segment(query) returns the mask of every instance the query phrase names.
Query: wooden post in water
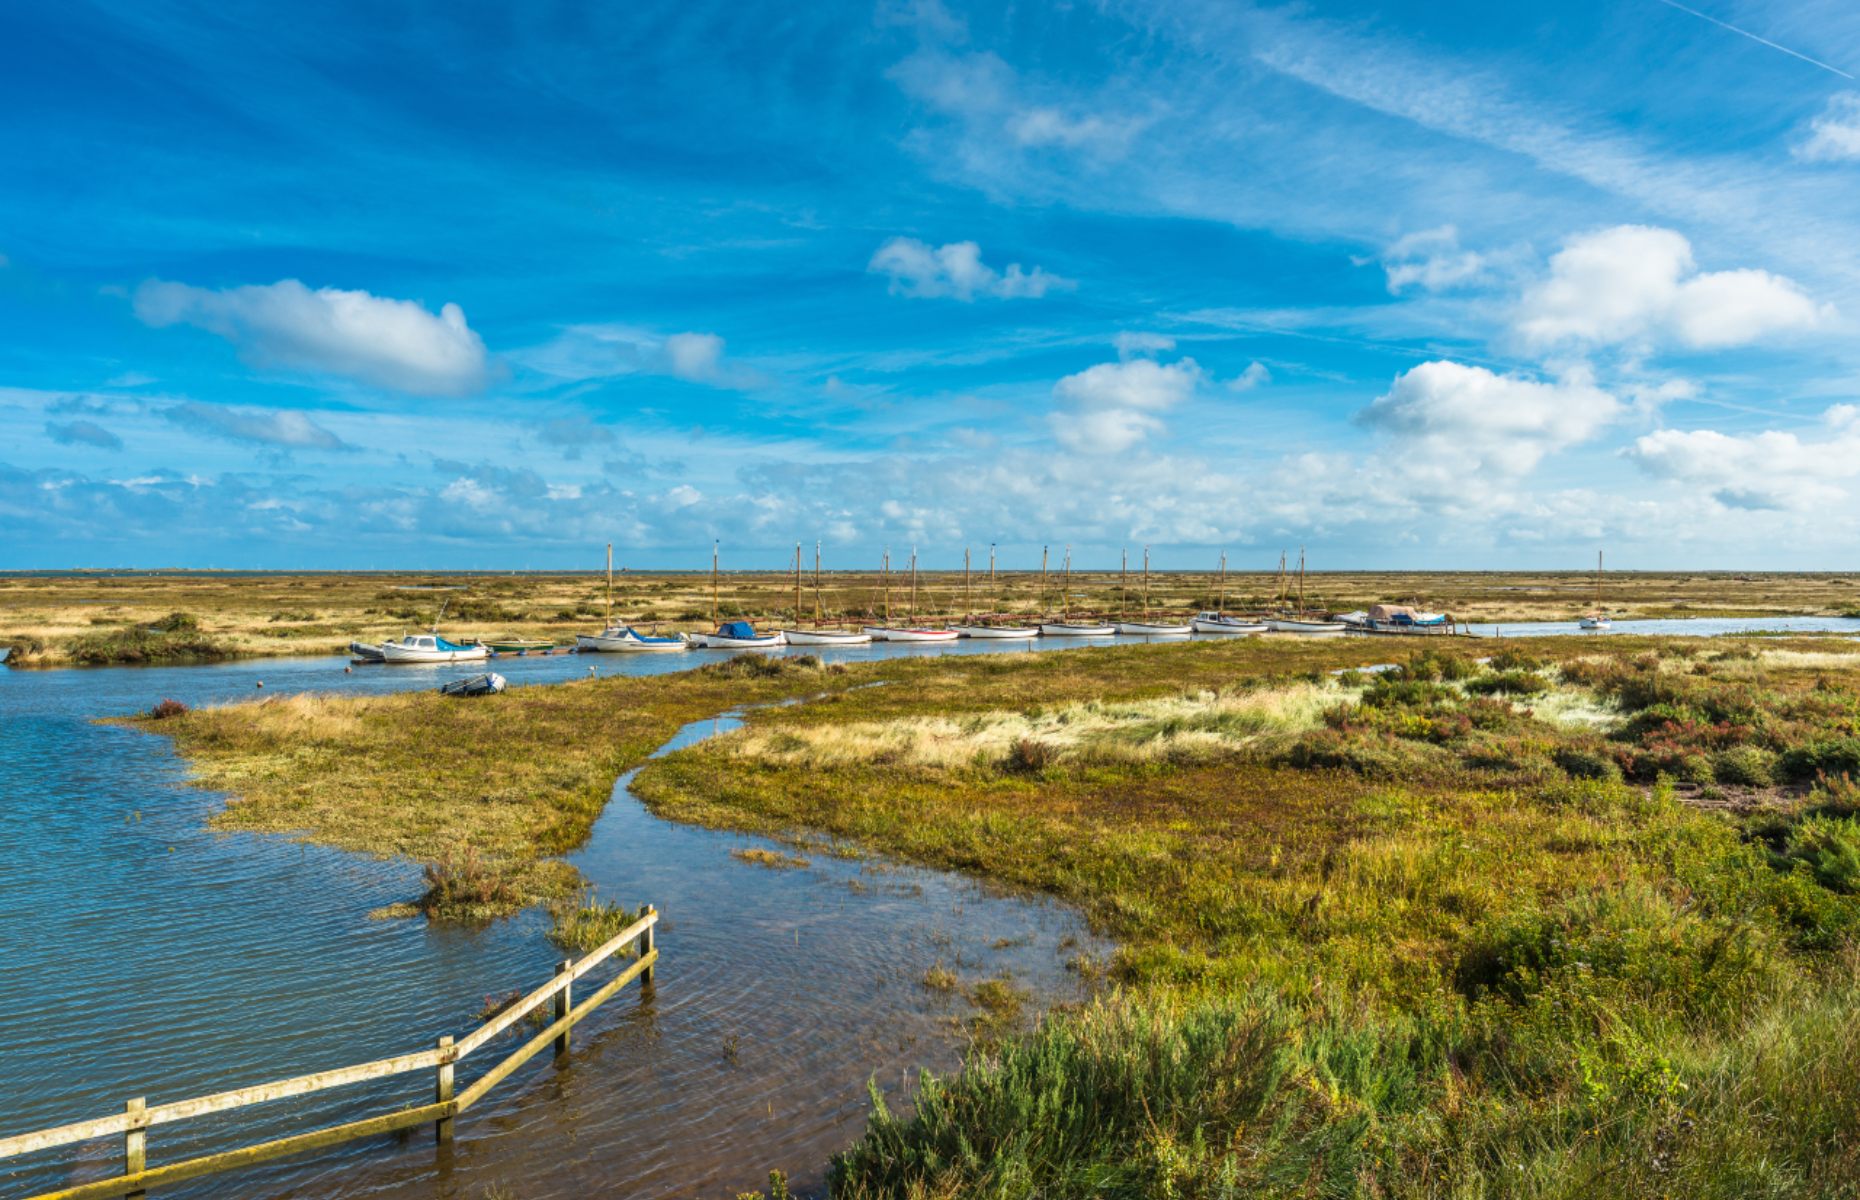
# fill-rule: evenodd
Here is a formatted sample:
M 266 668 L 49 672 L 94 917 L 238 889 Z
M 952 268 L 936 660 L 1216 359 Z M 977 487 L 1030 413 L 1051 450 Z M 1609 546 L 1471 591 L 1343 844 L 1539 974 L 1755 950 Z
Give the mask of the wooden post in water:
M 134 1176 L 146 1170 L 146 1098 L 140 1097 L 126 1101 L 125 1110 L 130 1125 L 125 1133 L 125 1176 Z M 140 1188 L 124 1191 L 125 1200 L 141 1200 L 147 1193 Z
M 560 1021 L 567 1017 L 572 1007 L 571 997 L 572 979 L 564 983 L 554 997 L 553 1017 L 555 1021 Z M 565 1028 L 558 1034 L 554 1044 L 554 1055 L 559 1060 L 568 1056 L 570 1048 L 570 1030 Z M 572 960 L 564 959 L 559 964 L 555 973 L 559 977 L 569 974 L 574 965 Z
M 655 926 L 648 926 L 637 941 L 638 954 L 643 958 L 651 954 L 655 947 Z M 641 976 L 642 985 L 651 986 L 654 978 L 654 965 L 647 965 Z M 656 914 L 656 907 L 647 904 L 644 910 L 646 914 Z
M 448 1103 L 454 1099 L 454 1059 L 451 1051 L 454 1044 L 453 1036 L 447 1035 L 438 1038 L 436 1044 L 441 1056 L 435 1071 L 435 1103 Z M 439 1145 L 448 1146 L 452 1143 L 454 1134 L 454 1117 L 442 1116 L 435 1123 L 436 1140 Z

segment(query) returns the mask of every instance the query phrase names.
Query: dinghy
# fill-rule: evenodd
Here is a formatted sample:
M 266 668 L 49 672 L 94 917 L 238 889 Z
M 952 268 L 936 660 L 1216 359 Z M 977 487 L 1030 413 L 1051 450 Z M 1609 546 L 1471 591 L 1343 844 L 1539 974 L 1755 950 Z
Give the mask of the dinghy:
M 577 649 L 582 652 L 647 652 L 680 651 L 690 648 L 692 643 L 688 637 L 682 634 L 661 637 L 642 634 L 629 626 L 608 627 L 598 634 L 577 636 Z
M 524 655 L 534 652 L 546 652 L 554 649 L 554 643 L 546 639 L 511 638 L 513 639 L 489 640 L 484 643 L 494 653 L 500 654 Z
M 1297 617 L 1269 617 L 1266 623 L 1269 630 L 1276 632 L 1299 634 L 1324 634 L 1345 632 L 1348 627 L 1344 621 Z
M 505 691 L 506 681 L 504 677 L 495 673 L 488 673 L 449 682 L 439 688 L 441 695 L 469 697 L 497 694 Z
M 1197 633 L 1219 635 L 1249 635 L 1267 632 L 1267 623 L 1217 612 L 1199 612 L 1191 621 L 1192 630 Z
M 356 664 L 369 664 L 382 663 L 386 661 L 384 653 L 379 645 L 352 641 L 349 646 L 352 662 Z
M 1005 625 L 954 625 L 953 630 L 961 637 L 978 639 L 1021 640 L 1036 638 L 1040 633 L 1036 627 Z
M 1120 621 L 1115 624 L 1115 632 L 1121 635 L 1152 637 L 1170 637 L 1191 635 L 1194 631 L 1193 623 L 1176 624 L 1135 621 Z
M 763 649 L 778 648 L 784 644 L 784 635 L 780 632 L 759 634 L 750 622 L 744 621 L 725 622 L 712 634 L 695 636 L 692 641 L 701 647 L 713 649 Z
M 828 647 L 867 644 L 873 640 L 872 635 L 864 630 L 828 629 L 822 627 L 821 570 L 820 544 L 817 540 L 814 567 L 814 613 L 812 626 L 808 628 L 791 628 L 780 631 L 787 645 Z M 801 623 L 802 592 L 801 569 L 801 545 L 797 543 L 794 564 L 795 599 L 794 614 L 796 625 Z
M 451 642 L 435 634 L 407 635 L 398 641 L 384 642 L 380 648 L 387 663 L 400 664 L 442 663 L 488 659 L 489 649 L 482 645 L 464 645 Z

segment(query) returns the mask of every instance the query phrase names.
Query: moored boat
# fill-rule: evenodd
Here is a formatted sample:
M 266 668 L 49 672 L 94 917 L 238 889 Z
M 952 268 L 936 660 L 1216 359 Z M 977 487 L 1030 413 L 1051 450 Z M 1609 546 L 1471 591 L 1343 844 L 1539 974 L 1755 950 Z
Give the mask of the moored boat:
M 407 635 L 398 641 L 385 642 L 380 647 L 386 662 L 392 664 L 442 663 L 481 660 L 489 657 L 489 649 L 482 645 L 465 645 L 452 642 L 436 634 Z
M 508 654 L 523 655 L 534 652 L 552 650 L 556 647 L 553 641 L 546 639 L 511 638 L 512 639 L 486 640 L 483 644 L 496 654 Z
M 1281 617 L 1275 616 L 1267 618 L 1266 625 L 1270 631 L 1297 634 L 1317 634 L 1342 633 L 1348 629 L 1348 625 L 1340 620 L 1323 619 L 1312 617 L 1293 616 Z
M 970 624 L 952 626 L 954 630 L 961 637 L 980 639 L 1019 640 L 1031 639 L 1039 636 L 1039 629 L 1029 626 Z
M 784 644 L 784 635 L 779 631 L 771 633 L 758 633 L 751 622 L 745 621 L 724 622 L 713 634 L 692 636 L 691 642 L 700 647 L 714 649 L 763 649 L 778 648 Z
M 1603 552 L 1598 551 L 1595 592 L 1595 601 L 1596 611 L 1581 618 L 1578 623 L 1581 629 L 1598 631 L 1613 628 L 1608 614 L 1602 609 Z
M 685 650 L 691 647 L 691 641 L 686 635 L 656 636 L 641 634 L 630 626 L 608 627 L 599 634 L 577 636 L 577 649 L 583 652 L 656 652 Z
M 873 635 L 865 630 L 785 629 L 781 631 L 787 645 L 838 646 L 868 644 L 873 640 Z
M 891 626 L 867 626 L 864 632 L 874 641 L 897 642 L 903 643 L 914 642 L 921 643 L 954 641 L 961 635 L 954 629 L 901 627 Z
M 352 662 L 358 664 L 382 663 L 386 661 L 385 656 L 380 645 L 355 641 L 351 641 L 349 648 Z
M 1042 622 L 1038 627 L 1041 636 L 1062 637 L 1089 637 L 1114 636 L 1118 631 L 1115 625 L 1090 622 L 1057 621 L 1059 622 Z
M 1177 624 L 1142 621 L 1120 621 L 1115 624 L 1115 633 L 1122 635 L 1152 637 L 1190 636 L 1195 631 L 1192 623 Z
M 1216 612 L 1201 612 L 1190 621 L 1193 631 L 1201 634 L 1224 635 L 1249 635 L 1267 632 L 1267 623 Z

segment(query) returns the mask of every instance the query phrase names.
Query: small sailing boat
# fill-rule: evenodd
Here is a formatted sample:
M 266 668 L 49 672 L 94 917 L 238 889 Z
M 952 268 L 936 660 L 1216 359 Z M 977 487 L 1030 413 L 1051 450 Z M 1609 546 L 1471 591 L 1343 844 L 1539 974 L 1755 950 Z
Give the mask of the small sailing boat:
M 917 623 L 916 616 L 918 588 L 916 554 L 913 546 L 910 559 L 910 611 L 906 622 L 902 626 L 892 625 L 890 614 L 888 549 L 885 553 L 883 561 L 884 585 L 884 624 L 880 626 L 867 626 L 866 631 L 874 641 L 909 643 L 930 643 L 954 641 L 960 636 L 956 630 Z
M 776 649 L 785 643 L 782 632 L 759 634 L 749 621 L 719 622 L 719 546 L 714 540 L 713 549 L 712 589 L 713 593 L 712 616 L 715 632 L 705 635 L 697 635 L 690 640 L 699 647 L 715 649 Z
M 1148 637 L 1178 637 L 1191 635 L 1194 631 L 1193 623 L 1180 623 L 1151 620 L 1149 597 L 1149 549 L 1146 545 L 1144 552 L 1141 590 L 1142 610 L 1142 620 L 1134 621 L 1126 619 L 1117 623 L 1115 627 L 1118 634 Z M 1127 613 L 1128 569 L 1126 549 L 1122 570 L 1125 609 Z
M 1267 619 L 1267 626 L 1271 631 L 1300 634 L 1328 634 L 1345 632 L 1348 627 L 1346 623 L 1312 611 L 1307 607 L 1305 595 L 1305 550 L 1301 547 L 1297 581 L 1298 591 L 1298 610 L 1292 613 L 1284 612 L 1286 581 L 1284 559 L 1282 555 L 1280 572 L 1281 586 L 1281 613 Z
M 1603 552 L 1598 551 L 1595 593 L 1596 612 L 1583 616 L 1579 621 L 1579 627 L 1586 630 L 1606 630 L 1612 628 L 1611 620 L 1602 607 Z
M 612 547 L 610 542 L 607 546 L 606 579 L 606 612 L 603 629 L 599 634 L 577 635 L 576 647 L 579 652 L 643 652 L 676 651 L 688 649 L 691 643 L 687 637 L 681 634 L 663 637 L 639 633 L 630 626 L 616 626 L 612 621 Z
M 978 621 L 972 615 L 968 623 L 955 625 L 954 628 L 960 636 L 976 639 L 1023 640 L 1035 638 L 1039 632 L 1037 628 L 1009 623 L 997 623 L 993 615 Z M 996 579 L 996 546 L 991 542 L 989 580 L 990 602 L 996 609 L 1000 607 Z M 965 608 L 973 613 L 973 607 L 969 600 L 970 578 L 970 563 L 969 552 L 965 547 Z
M 1115 625 L 1086 621 L 1072 621 L 1070 611 L 1070 549 L 1068 545 L 1065 552 L 1061 602 L 1061 616 L 1059 621 L 1041 623 L 1039 629 L 1042 636 L 1069 637 L 1097 637 L 1114 636 L 1117 632 Z M 1043 576 L 1045 569 L 1045 553 L 1043 549 Z
M 1255 621 L 1225 613 L 1226 556 L 1223 552 L 1220 559 L 1217 610 L 1199 612 L 1190 622 L 1195 633 L 1218 635 L 1249 635 L 1267 632 L 1268 626 L 1263 622 Z
M 830 630 L 822 627 L 821 573 L 820 544 L 817 540 L 814 567 L 814 616 L 812 628 L 786 628 L 782 631 L 786 644 L 812 646 L 844 646 L 870 643 L 873 635 L 863 630 Z M 801 545 L 797 542 L 794 566 L 795 594 L 794 620 L 798 627 L 801 619 Z

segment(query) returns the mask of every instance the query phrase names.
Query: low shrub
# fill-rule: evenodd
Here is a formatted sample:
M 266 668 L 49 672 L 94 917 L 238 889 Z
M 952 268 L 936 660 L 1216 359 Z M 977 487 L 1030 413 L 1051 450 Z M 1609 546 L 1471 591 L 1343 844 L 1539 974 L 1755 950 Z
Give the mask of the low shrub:
M 624 906 L 602 902 L 589 887 L 570 903 L 558 906 L 552 910 L 552 921 L 547 936 L 550 942 L 564 951 L 585 953 L 594 950 L 613 938 L 644 915 L 644 909 L 630 909 Z M 629 958 L 637 952 L 633 946 L 622 953 Z
M 1571 778 L 1597 780 L 1620 781 L 1624 775 L 1621 767 L 1610 754 L 1599 748 L 1576 745 L 1558 747 L 1552 754 L 1553 761 Z
M 1016 740 L 1009 749 L 1004 766 L 1009 771 L 1026 774 L 1039 774 L 1058 763 L 1062 752 L 1060 747 L 1053 743 L 1030 737 L 1023 737 Z
M 1773 753 L 1752 745 L 1739 745 L 1717 751 L 1712 757 L 1713 778 L 1720 784 L 1736 786 L 1767 787 L 1774 784 L 1776 757 Z
M 189 707 L 183 702 L 170 698 L 165 698 L 152 707 L 147 714 L 151 720 L 162 720 L 183 715 L 189 711 Z
M 197 632 L 200 628 L 198 618 L 186 612 L 174 611 L 147 626 L 151 631 L 162 633 Z
M 468 844 L 461 849 L 450 851 L 425 866 L 423 873 L 427 889 L 418 903 L 420 910 L 433 920 L 476 921 L 508 911 L 521 903 L 521 895 L 503 866 L 481 855 L 476 848 Z
M 1548 691 L 1551 685 L 1548 680 L 1530 671 L 1521 669 L 1512 669 L 1500 671 L 1470 679 L 1464 685 L 1469 692 L 1480 695 L 1535 695 Z
M 1823 776 L 1847 776 L 1860 777 L 1860 738 L 1852 736 L 1819 741 L 1785 750 L 1778 762 L 1778 774 L 1792 783 L 1809 783 Z

